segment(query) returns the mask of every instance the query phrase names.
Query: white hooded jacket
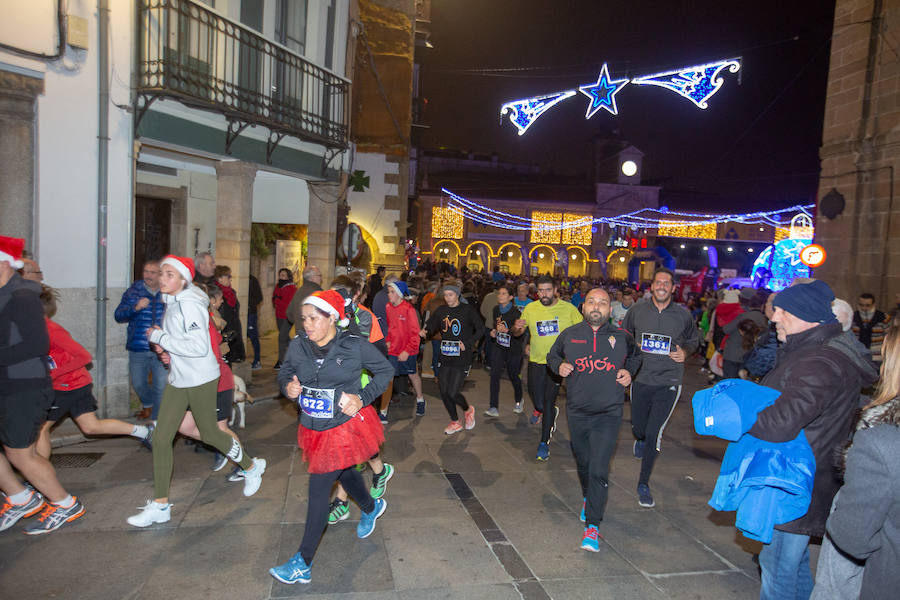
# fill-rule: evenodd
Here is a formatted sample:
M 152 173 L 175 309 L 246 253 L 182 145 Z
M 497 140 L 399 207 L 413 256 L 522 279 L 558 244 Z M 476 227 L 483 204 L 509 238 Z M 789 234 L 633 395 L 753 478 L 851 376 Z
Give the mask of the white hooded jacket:
M 211 345 L 209 333 L 208 295 L 194 285 L 190 285 L 175 295 L 164 294 L 163 298 L 167 305 L 162 330 L 153 330 L 149 335 L 150 342 L 160 345 L 170 356 L 168 383 L 178 388 L 196 387 L 216 379 L 220 376 L 219 366 Z

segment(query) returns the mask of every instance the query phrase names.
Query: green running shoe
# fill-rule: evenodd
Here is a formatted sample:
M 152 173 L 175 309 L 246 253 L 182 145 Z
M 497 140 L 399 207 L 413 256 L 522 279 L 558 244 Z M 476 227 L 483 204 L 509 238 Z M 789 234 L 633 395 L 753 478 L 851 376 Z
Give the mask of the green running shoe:
M 372 498 L 377 499 L 383 497 L 387 483 L 394 474 L 394 469 L 391 464 L 384 463 L 384 469 L 382 473 L 373 475 L 373 484 L 370 490 L 370 494 Z
M 331 509 L 328 518 L 328 523 L 329 525 L 337 523 L 339 521 L 346 520 L 349 516 L 349 501 L 344 501 L 336 500 L 331 503 Z

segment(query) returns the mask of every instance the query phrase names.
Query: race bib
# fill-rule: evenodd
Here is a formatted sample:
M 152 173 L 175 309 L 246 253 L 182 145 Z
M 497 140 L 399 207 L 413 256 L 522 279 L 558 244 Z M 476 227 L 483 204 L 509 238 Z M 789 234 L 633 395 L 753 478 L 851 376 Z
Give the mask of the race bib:
M 536 326 L 538 336 L 545 336 L 558 335 L 560 332 L 558 319 L 552 319 L 554 320 L 537 321 Z
M 510 333 L 498 332 L 496 336 L 496 340 L 498 345 L 506 348 L 510 348 Z
M 647 333 L 643 333 L 641 337 L 641 351 L 652 354 L 668 355 L 670 353 L 671 345 L 671 337 L 666 335 Z
M 302 411 L 312 418 L 329 419 L 334 416 L 334 389 L 322 389 L 303 387 L 300 395 L 299 402 Z
M 458 341 L 441 341 L 441 354 L 445 356 L 458 357 L 461 353 L 460 342 Z

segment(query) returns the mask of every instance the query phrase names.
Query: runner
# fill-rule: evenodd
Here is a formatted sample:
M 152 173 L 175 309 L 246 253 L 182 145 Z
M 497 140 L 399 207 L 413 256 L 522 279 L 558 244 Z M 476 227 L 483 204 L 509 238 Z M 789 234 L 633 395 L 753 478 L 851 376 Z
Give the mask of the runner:
M 631 420 L 634 437 L 633 456 L 642 462 L 637 490 L 639 506 L 649 508 L 656 506 L 649 487 L 650 476 L 660 449 L 663 432 L 681 394 L 685 357 L 691 355 L 699 346 L 699 333 L 689 312 L 673 301 L 674 275 L 672 271 L 662 268 L 655 272 L 651 285 L 651 298 L 632 304 L 621 327 L 633 335 L 642 357 L 642 365 L 631 387 Z
M 365 279 L 360 272 L 354 272 L 353 276 L 342 275 L 335 278 L 329 288 L 337 292 L 344 298 L 346 316 L 349 322 L 346 329 L 351 333 L 369 341 L 386 357 L 387 350 L 382 332 L 374 313 L 358 302 L 365 291 Z M 394 474 L 393 466 L 383 462 L 379 452 L 367 461 L 373 473 L 372 486 L 369 491 L 373 498 L 380 498 L 385 494 L 387 484 Z M 335 497 L 330 506 L 328 521 L 330 525 L 349 518 L 349 495 L 338 481 Z M 361 386 L 365 387 L 370 379 L 371 374 L 364 370 L 361 379 Z
M 441 336 L 439 370 L 439 387 L 442 400 L 451 420 L 443 432 L 449 436 L 463 429 L 470 430 L 475 427 L 475 407 L 470 406 L 461 392 L 466 378 L 471 367 L 475 345 L 483 334 L 484 329 L 482 317 L 470 304 L 461 302 L 461 289 L 457 283 L 448 281 L 441 290 L 446 303 L 435 310 L 419 334 L 427 340 L 440 331 Z M 460 422 L 457 406 L 464 410 L 465 425 Z
M 494 326 L 489 332 L 496 345 L 492 353 L 492 366 L 490 374 L 490 408 L 484 412 L 486 416 L 499 417 L 499 398 L 500 378 L 505 370 L 513 386 L 515 404 L 513 412 L 522 413 L 522 385 L 520 377 L 524 348 L 522 331 L 517 336 L 511 333 L 521 313 L 514 303 L 509 284 L 500 284 L 497 288 L 497 305 L 493 308 L 491 322 Z
M 128 518 L 128 523 L 139 528 L 165 522 L 171 519 L 171 505 L 167 502 L 173 466 L 173 440 L 187 410 L 191 410 L 203 441 L 211 445 L 240 465 L 244 471 L 244 496 L 251 496 L 258 491 L 266 465 L 266 460 L 245 455 L 239 442 L 216 427 L 216 391 L 220 374 L 219 366 L 211 345 L 207 294 L 191 283 L 194 276 L 193 259 L 169 255 L 162 260 L 160 286 L 167 306 L 162 329 L 156 326 L 148 329 L 149 341 L 162 349 L 161 359 L 169 362 L 169 375 L 154 436 L 153 452 L 155 500 L 148 500 L 141 512 Z
M 98 419 L 96 413 L 96 400 L 92 394 L 92 378 L 86 367 L 92 360 L 91 354 L 70 336 L 68 331 L 52 320 L 57 311 L 58 291 L 43 284 L 40 298 L 44 312 L 50 343 L 49 355 L 50 371 L 54 392 L 54 399 L 40 432 L 36 448 L 38 453 L 49 460 L 51 453 L 50 431 L 53 425 L 70 415 L 84 435 L 127 435 L 138 438 L 149 450 L 154 426 L 135 425 L 116 419 Z
M 532 302 L 526 306 L 513 331 L 514 335 L 522 333 L 527 326 L 530 339 L 525 351 L 529 355 L 528 374 L 528 391 L 534 406 L 531 424 L 542 423 L 540 443 L 535 458 L 540 461 L 549 460 L 549 444 L 559 410 L 556 406 L 556 400 L 561 381 L 561 377 L 547 368 L 546 355 L 562 330 L 583 320 L 581 313 L 569 302 L 561 301 L 557 295 L 557 283 L 547 275 L 537 279 L 538 302 Z
M 356 536 L 366 538 L 374 531 L 377 518 L 385 511 L 387 504 L 383 498 L 373 499 L 366 489 L 361 474 L 354 467 L 376 453 L 384 438 L 383 429 L 373 405 L 393 375 L 393 368 L 379 350 L 359 336 L 337 329 L 338 321 L 347 324 L 343 298 L 333 290 L 313 292 L 305 299 L 301 310 L 303 332 L 292 340 L 278 377 L 279 384 L 285 397 L 298 400 L 301 409 L 298 433 L 298 444 L 309 467 L 308 507 L 303 538 L 298 551 L 285 563 L 268 570 L 273 577 L 286 584 L 307 583 L 311 580 L 311 565 L 320 539 L 327 525 L 331 489 L 335 481 L 339 481 L 363 510 Z M 364 368 L 373 375 L 365 387 L 360 386 Z
M 640 358 L 631 335 L 608 322 L 611 309 L 609 293 L 596 287 L 586 294 L 582 308 L 586 320 L 564 330 L 554 343 L 547 356 L 547 365 L 553 372 L 566 379 L 567 415 L 572 447 L 583 497 L 581 521 L 586 523 L 581 548 L 595 552 L 599 551 L 599 524 L 603 518 L 608 497 L 608 483 L 610 463 L 617 439 L 622 417 L 625 390 L 640 365 Z

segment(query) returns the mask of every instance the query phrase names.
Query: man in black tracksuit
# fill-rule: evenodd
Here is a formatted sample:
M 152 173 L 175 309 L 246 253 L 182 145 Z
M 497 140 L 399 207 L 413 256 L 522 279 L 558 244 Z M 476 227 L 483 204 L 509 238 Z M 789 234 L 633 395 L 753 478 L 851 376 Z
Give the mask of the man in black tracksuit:
M 567 396 L 566 407 L 572 447 L 576 462 L 579 480 L 584 498 L 582 520 L 586 523 L 582 548 L 591 551 L 599 551 L 598 523 L 602 520 L 608 496 L 609 467 L 622 417 L 625 387 L 631 383 L 631 377 L 638 370 L 641 360 L 631 334 L 609 323 L 611 307 L 609 295 L 604 289 L 596 288 L 588 292 L 582 307 L 585 320 L 564 330 L 556 340 L 547 355 L 547 366 L 566 380 Z
M 699 333 L 689 312 L 673 301 L 674 275 L 669 269 L 657 269 L 651 284 L 651 298 L 633 304 L 623 320 L 622 328 L 631 333 L 641 354 L 642 366 L 631 387 L 631 417 L 633 433 L 636 439 L 633 450 L 635 458 L 642 459 L 642 464 L 637 488 L 639 505 L 648 508 L 655 505 L 649 486 L 649 480 L 661 443 L 662 434 L 681 394 L 685 358 L 693 353 L 699 345 Z
M 464 429 L 469 430 L 475 427 L 475 408 L 469 405 L 461 392 L 466 377 L 471 366 L 475 345 L 484 333 L 484 326 L 482 317 L 470 304 L 461 302 L 461 289 L 454 283 L 448 283 L 441 289 L 446 304 L 439 307 L 434 311 L 419 334 L 427 339 L 439 332 L 441 336 L 439 366 L 439 386 L 442 401 L 452 421 L 443 432 L 450 435 Z M 465 423 L 461 423 L 456 406 L 463 408 Z

